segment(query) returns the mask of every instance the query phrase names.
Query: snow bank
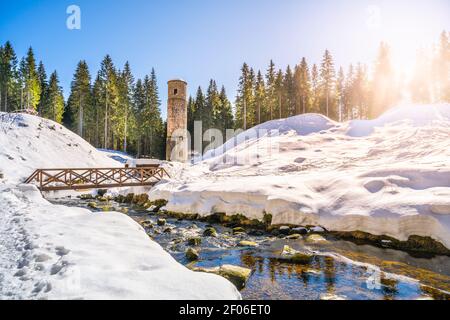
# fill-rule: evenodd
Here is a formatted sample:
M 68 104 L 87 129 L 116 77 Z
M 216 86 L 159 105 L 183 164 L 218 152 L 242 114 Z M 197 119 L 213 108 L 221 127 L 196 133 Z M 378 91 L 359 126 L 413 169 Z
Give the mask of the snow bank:
M 149 194 L 152 199 L 164 198 L 169 201 L 167 209 L 171 211 L 199 213 L 205 215 L 215 212 L 225 212 L 229 214 L 244 214 L 250 218 L 262 219 L 265 212 L 273 214 L 273 224 L 320 225 L 331 231 L 362 231 L 377 235 L 386 235 L 405 241 L 410 235 L 430 236 L 450 249 L 450 104 L 427 106 L 413 106 L 397 108 L 372 121 L 353 121 L 339 125 L 320 115 L 303 115 L 288 119 L 273 121 L 261 126 L 270 129 L 281 128 L 279 135 L 254 136 L 234 146 L 230 145 L 220 149 L 226 151 L 215 155 L 209 154 L 205 161 L 184 168 L 177 177 L 156 186 Z
M 5 178 L 0 181 L 0 299 L 238 299 L 242 296 L 228 280 L 215 275 L 192 272 L 177 262 L 156 243 L 149 238 L 142 227 L 125 215 L 113 212 L 93 213 L 88 210 L 52 205 L 45 200 L 34 186 L 19 184 L 37 168 L 78 167 L 113 167 L 121 165 L 104 153 L 98 151 L 82 139 L 60 125 L 31 115 L 17 115 L 0 113 L 0 170 Z
M 2 232 L 2 240 L 0 264 L 2 277 L 0 279 L 0 297 L 11 299 L 233 299 L 240 298 L 240 294 L 232 284 L 223 278 L 205 273 L 196 273 L 179 264 L 157 244 L 149 239 L 144 230 L 127 216 L 117 213 L 106 213 L 94 214 L 87 210 L 51 205 L 42 199 L 37 189 L 28 185 L 21 185 L 18 189 L 0 190 L 0 200 L 5 206 L 0 217 Z

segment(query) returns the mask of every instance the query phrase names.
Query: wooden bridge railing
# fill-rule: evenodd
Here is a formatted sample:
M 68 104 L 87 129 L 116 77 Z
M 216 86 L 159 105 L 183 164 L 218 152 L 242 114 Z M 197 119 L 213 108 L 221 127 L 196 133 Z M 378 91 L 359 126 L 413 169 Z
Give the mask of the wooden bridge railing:
M 128 168 L 75 168 L 53 169 L 37 169 L 24 183 L 35 183 L 41 191 L 76 190 L 121 187 L 144 186 L 152 186 L 161 180 L 165 175 L 169 177 L 165 169 L 161 167 L 148 167 Z

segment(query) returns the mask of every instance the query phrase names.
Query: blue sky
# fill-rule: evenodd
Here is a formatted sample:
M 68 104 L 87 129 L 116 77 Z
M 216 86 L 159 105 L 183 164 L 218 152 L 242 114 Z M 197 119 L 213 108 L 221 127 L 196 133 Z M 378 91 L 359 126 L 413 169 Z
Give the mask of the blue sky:
M 102 0 L 88 1 L 80 0 L 64 1 L 0 0 L 0 44 L 10 39 L 19 56 L 23 56 L 30 45 L 34 48 L 37 58 L 44 61 L 48 73 L 57 69 L 66 97 L 77 62 L 82 58 L 88 61 L 93 78 L 104 55 L 109 53 L 119 68 L 128 60 L 136 77 L 142 77 L 154 67 L 158 77 L 164 115 L 166 106 L 166 83 L 170 78 L 179 77 L 187 79 L 192 95 L 198 86 L 206 87 L 211 77 L 226 86 L 230 98 L 234 100 L 241 65 L 245 61 L 257 69 L 265 70 L 270 59 L 283 69 L 289 64 L 294 65 L 304 56 L 311 62 L 319 62 L 325 48 L 330 49 L 338 66 L 360 61 L 367 63 L 373 62 L 380 41 L 385 40 L 390 43 L 398 57 L 397 61 L 407 69 L 415 58 L 415 48 L 436 42 L 440 32 L 445 29 L 450 31 L 450 0 L 388 0 L 384 1 L 368 0 L 277 0 L 232 0 L 110 1 Z M 69 30 L 66 26 L 66 8 L 73 3 L 81 8 L 81 30 Z

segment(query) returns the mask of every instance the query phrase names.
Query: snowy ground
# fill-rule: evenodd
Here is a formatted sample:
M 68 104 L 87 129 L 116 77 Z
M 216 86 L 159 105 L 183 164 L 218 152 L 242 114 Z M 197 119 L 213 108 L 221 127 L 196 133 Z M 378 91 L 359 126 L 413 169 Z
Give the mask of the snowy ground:
M 3 176 L 0 181 L 0 299 L 240 299 L 240 294 L 228 280 L 215 275 L 192 272 L 179 264 L 157 244 L 148 238 L 144 230 L 130 218 L 122 214 L 113 212 L 96 214 L 86 210 L 53 205 L 44 200 L 35 187 L 21 184 L 36 168 L 81 167 L 102 167 L 121 166 L 118 162 L 101 153 L 74 134 L 54 122 L 27 115 L 15 115 L 0 113 L 0 172 Z
M 377 235 L 387 235 L 404 241 L 411 235 L 430 236 L 450 249 L 450 104 L 429 106 L 406 106 L 397 108 L 372 121 L 354 121 L 342 124 L 336 123 L 320 115 L 303 115 L 283 120 L 272 121 L 259 126 L 260 132 L 252 130 L 238 136 L 235 143 L 229 142 L 214 152 L 206 155 L 206 160 L 195 165 L 177 166 L 172 179 L 159 184 L 149 193 L 152 199 L 169 199 L 167 209 L 174 212 L 198 213 L 206 215 L 215 212 L 225 212 L 229 214 L 244 214 L 248 217 L 262 219 L 265 212 L 273 214 L 273 224 L 320 225 L 331 231 L 362 231 Z

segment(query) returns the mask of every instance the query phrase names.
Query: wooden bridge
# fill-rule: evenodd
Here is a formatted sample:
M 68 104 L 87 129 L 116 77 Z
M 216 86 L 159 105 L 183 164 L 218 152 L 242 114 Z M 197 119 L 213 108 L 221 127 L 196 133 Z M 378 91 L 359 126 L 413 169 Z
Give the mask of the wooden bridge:
M 156 166 L 143 167 L 131 168 L 127 167 L 119 168 L 75 168 L 53 169 L 38 169 L 24 182 L 29 184 L 31 183 L 36 184 L 40 191 L 78 190 L 104 188 L 143 186 L 153 186 L 165 176 L 169 176 L 164 168 Z

